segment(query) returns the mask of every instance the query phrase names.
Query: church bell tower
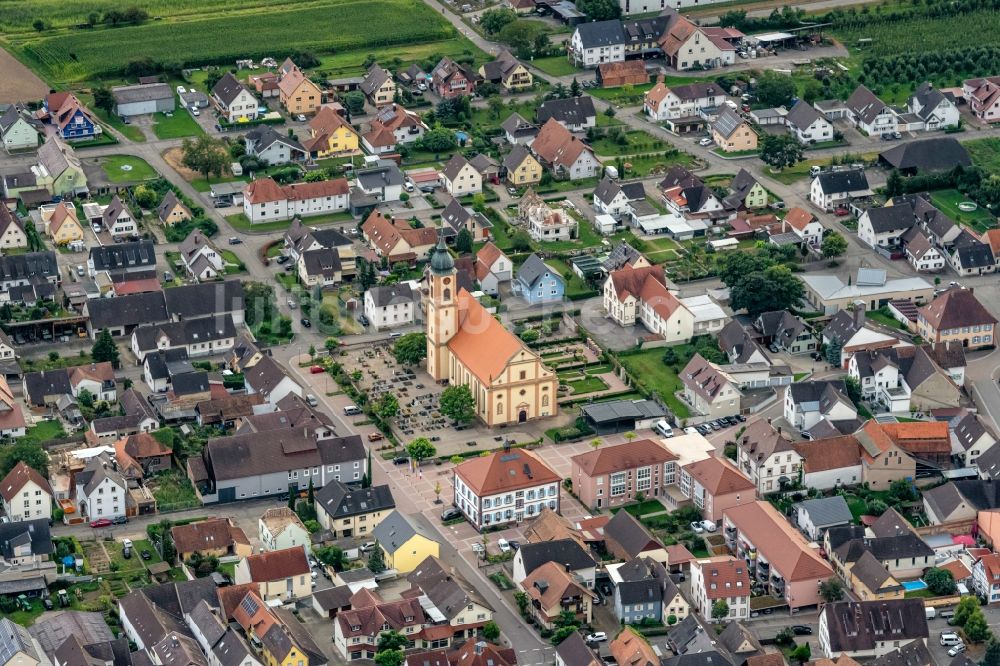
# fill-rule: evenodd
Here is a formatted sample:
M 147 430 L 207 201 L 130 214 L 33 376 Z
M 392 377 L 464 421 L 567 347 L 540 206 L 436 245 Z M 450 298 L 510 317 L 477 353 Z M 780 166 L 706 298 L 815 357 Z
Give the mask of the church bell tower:
M 443 235 L 439 235 L 438 243 L 432 252 L 428 273 L 429 291 L 426 313 L 427 369 L 435 381 L 441 381 L 449 378 L 450 353 L 446 345 L 457 331 L 458 324 L 456 284 L 456 271 L 453 259 L 446 247 Z

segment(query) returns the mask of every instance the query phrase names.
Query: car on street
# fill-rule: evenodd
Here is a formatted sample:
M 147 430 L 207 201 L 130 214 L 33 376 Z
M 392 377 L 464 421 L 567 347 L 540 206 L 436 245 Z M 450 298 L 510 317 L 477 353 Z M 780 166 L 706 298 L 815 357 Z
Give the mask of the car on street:
M 689 526 L 692 531 L 697 534 L 700 534 L 704 532 L 704 529 L 702 525 L 701 521 L 692 521 Z
M 312 325 L 310 320 L 307 318 L 302 318 L 300 321 L 301 325 L 306 328 L 311 328 Z
M 713 143 L 712 139 L 706 137 L 699 140 L 699 145 L 704 146 L 709 146 Z
M 98 528 L 107 527 L 112 525 L 112 520 L 105 518 L 101 518 L 103 519 L 98 519 L 91 522 L 90 525 L 91 528 Z
M 455 507 L 451 507 L 444 510 L 441 515 L 441 520 L 446 522 L 447 521 L 453 520 L 462 516 L 462 512 Z
M 810 354 L 811 358 L 815 361 L 819 361 L 823 360 L 823 357 L 821 353 L 817 351 L 815 351 Z
M 710 520 L 703 520 L 700 524 L 704 531 L 709 532 L 714 532 L 717 530 L 717 526 L 715 522 Z
M 806 625 L 793 625 L 791 628 L 794 635 L 812 635 L 813 631 L 811 627 Z
M 243 243 L 242 239 L 241 239 L 237 237 L 230 237 L 228 241 L 230 245 L 238 245 Z
M 498 547 L 501 553 L 507 553 L 512 550 L 508 541 L 504 538 L 500 538 L 497 542 Z
M 297 302 L 292 298 L 288 298 L 287 300 L 287 304 L 290 309 L 294 309 L 297 308 Z
M 306 401 L 309 406 L 316 407 L 319 405 L 318 400 L 314 394 L 308 394 L 306 397 Z
M 950 648 L 948 651 L 948 656 L 955 657 L 960 654 L 966 651 L 966 645 L 963 643 L 958 643 Z
M 128 523 L 128 518 L 124 516 L 118 516 L 112 519 L 112 523 L 117 525 L 126 524 Z
M 314 365 L 310 367 L 310 374 L 320 374 L 324 372 L 325 371 L 323 367 L 319 365 Z
M 393 463 L 396 465 L 404 465 L 409 463 L 409 457 L 405 456 L 398 456 L 393 459 Z
M 591 643 L 607 641 L 607 635 L 604 631 L 599 631 L 586 635 L 586 642 Z

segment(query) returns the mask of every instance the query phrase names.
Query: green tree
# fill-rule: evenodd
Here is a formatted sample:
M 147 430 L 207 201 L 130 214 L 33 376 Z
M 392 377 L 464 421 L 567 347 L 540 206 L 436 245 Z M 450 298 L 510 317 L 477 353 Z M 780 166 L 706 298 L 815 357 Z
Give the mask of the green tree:
M 981 612 L 979 600 L 975 595 L 963 597 L 955 607 L 953 621 L 956 626 L 964 627 L 970 616 L 977 612 Z
M 510 248 L 516 252 L 522 252 L 531 250 L 531 238 L 527 231 L 523 229 L 519 229 L 510 235 Z
M 526 613 L 530 600 L 527 594 L 522 591 L 516 591 L 514 594 L 514 599 L 520 613 L 523 617 Z
M 887 502 L 879 498 L 873 498 L 868 501 L 866 505 L 866 511 L 869 515 L 876 516 L 882 515 L 888 508 Z
M 457 147 L 457 141 L 454 132 L 445 128 L 438 127 L 427 131 L 419 141 L 420 146 L 425 150 L 437 154 L 451 150 Z
M 976 612 L 971 615 L 966 622 L 963 629 L 966 636 L 972 643 L 979 643 L 987 640 L 992 637 L 992 632 L 981 609 L 977 608 Z
M 376 540 L 375 546 L 370 552 L 368 558 L 368 569 L 377 574 L 385 571 L 386 565 L 383 552 L 377 541 Z
M 358 114 L 363 113 L 365 106 L 365 97 L 363 93 L 359 91 L 352 91 L 346 93 L 341 96 L 341 100 L 347 109 L 352 114 Z
M 570 89 L 570 96 L 575 97 L 580 96 L 581 92 L 581 87 L 576 77 L 574 77 L 571 84 Z
M 376 652 L 380 652 L 390 650 L 401 650 L 407 646 L 408 640 L 404 635 L 396 631 L 384 631 L 379 636 L 377 642 Z
M 483 637 L 490 641 L 495 642 L 499 637 L 501 632 L 499 627 L 495 621 L 491 620 L 483 624 L 482 631 Z
M 503 98 L 498 95 L 488 97 L 487 106 L 490 112 L 490 116 L 495 120 L 498 120 L 506 107 L 504 103 Z
M 926 571 L 923 577 L 929 589 L 933 594 L 941 596 L 954 594 L 957 588 L 953 575 L 949 570 L 933 567 Z
M 918 495 L 917 491 L 910 480 L 906 479 L 898 479 L 891 482 L 889 489 L 889 497 L 896 502 L 906 502 L 914 500 Z
M 469 423 L 475 416 L 474 399 L 467 385 L 452 385 L 443 390 L 439 399 L 439 410 L 441 414 L 459 423 Z
M 807 643 L 803 643 L 795 648 L 790 655 L 791 659 L 797 661 L 801 664 L 811 660 L 811 646 Z
M 461 254 L 467 254 L 472 252 L 473 246 L 473 237 L 470 231 L 463 227 L 456 236 L 455 243 L 455 249 Z
M 728 618 L 730 613 L 730 609 L 728 604 L 725 599 L 718 599 L 712 604 L 711 614 L 712 618 L 718 621 Z
M 507 8 L 494 8 L 486 11 L 481 14 L 479 24 L 489 35 L 496 35 L 507 25 L 513 22 L 517 19 L 517 15 L 514 10 Z
M 571 626 L 566 626 L 556 629 L 550 639 L 552 645 L 557 646 L 563 642 L 566 638 L 579 630 L 579 625 L 573 625 Z
M 313 552 L 318 561 L 324 565 L 330 566 L 338 571 L 342 570 L 345 562 L 342 549 L 335 546 L 327 546 L 325 547 L 314 547 Z
M 380 651 L 375 654 L 374 661 L 377 666 L 401 666 L 405 659 L 405 655 L 403 651 L 399 649 L 387 650 Z
M 987 643 L 983 657 L 979 664 L 981 666 L 1000 666 L 1000 642 L 997 641 L 995 637 L 991 637 Z
M 849 376 L 844 377 L 846 391 L 850 400 L 856 405 L 860 405 L 862 399 L 862 395 L 860 383 L 856 378 Z
M 119 368 L 120 356 L 119 351 L 110 333 L 107 329 L 103 329 L 99 334 L 95 342 L 92 347 L 91 354 L 92 359 L 96 362 L 110 362 L 114 368 Z
M 833 231 L 824 237 L 821 244 L 821 250 L 824 258 L 834 258 L 843 255 L 847 250 L 848 245 L 846 240 L 839 232 Z
M 110 115 L 113 111 L 116 105 L 116 102 L 109 88 L 101 86 L 103 87 L 98 87 L 93 90 L 94 106 Z
M 745 277 L 731 288 L 731 306 L 734 310 L 745 309 L 752 318 L 763 312 L 791 309 L 805 296 L 804 283 L 784 265 L 774 265 L 761 272 L 753 273 Z
M 886 194 L 890 196 L 897 196 L 904 193 L 904 184 L 903 177 L 897 169 L 893 169 L 888 176 L 886 183 Z
M 215 138 L 208 134 L 203 134 L 195 139 L 185 138 L 181 144 L 182 156 L 182 163 L 185 167 L 202 174 L 206 180 L 211 174 L 220 177 L 224 173 L 230 161 L 229 153 L 225 143 L 220 139 Z
M 426 337 L 424 333 L 420 332 L 406 334 L 400 337 L 395 343 L 393 349 L 393 355 L 397 362 L 404 365 L 416 365 L 427 356 Z
M 189 558 L 187 562 L 188 567 L 193 571 L 198 578 L 204 578 L 219 570 L 219 561 L 217 557 L 204 555 L 196 550 Z
M 760 142 L 759 158 L 766 164 L 775 169 L 781 170 L 794 165 L 803 159 L 803 149 L 800 143 L 792 136 L 788 134 L 765 134 Z
M 842 599 L 844 595 L 843 585 L 838 577 L 830 577 L 821 583 L 819 590 L 821 597 L 828 603 L 833 603 Z
M 758 79 L 756 94 L 761 104 L 771 107 L 784 106 L 789 106 L 792 98 L 796 95 L 796 87 L 792 77 L 771 71 L 764 71 Z
M 35 19 L 32 24 L 33 28 L 38 32 L 41 32 L 45 30 L 46 26 L 45 22 L 40 19 Z
M 176 552 L 172 538 L 171 530 L 171 522 L 168 520 L 163 520 L 159 523 L 161 544 L 161 556 L 164 561 L 172 564 L 176 556 Z
M 621 15 L 621 6 L 616 0 L 578 0 L 576 4 L 577 8 L 586 15 L 587 19 L 591 21 L 601 21 L 619 18 Z
M 838 336 L 834 336 L 826 346 L 825 357 L 830 366 L 839 367 L 841 363 L 841 354 L 843 346 Z
M 432 457 L 436 455 L 436 449 L 427 438 L 421 437 L 413 440 L 407 445 L 406 449 L 410 457 L 415 461 L 418 466 L 424 460 Z
M 29 467 L 36 470 L 43 476 L 48 477 L 49 456 L 41 445 L 31 441 L 21 440 L 0 448 L 0 478 L 5 477 L 19 462 L 23 462 Z
M 399 405 L 398 400 L 393 393 L 388 392 L 383 393 L 375 407 L 375 412 L 378 417 L 384 421 L 395 417 L 399 411 Z

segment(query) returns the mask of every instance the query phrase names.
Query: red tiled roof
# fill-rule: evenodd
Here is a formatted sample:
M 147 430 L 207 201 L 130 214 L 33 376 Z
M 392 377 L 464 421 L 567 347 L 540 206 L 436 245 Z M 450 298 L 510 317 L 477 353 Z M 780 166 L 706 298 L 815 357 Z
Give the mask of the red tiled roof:
M 0 482 L 0 495 L 8 503 L 19 493 L 26 483 L 33 482 L 50 495 L 52 495 L 52 491 L 48 481 L 36 470 L 28 465 L 23 461 L 19 461 L 14 467 Z
M 705 593 L 708 599 L 713 601 L 720 598 L 740 597 L 749 596 L 751 589 L 748 568 L 746 563 L 731 556 L 723 556 L 697 561 L 691 565 L 701 569 Z
M 252 580 L 258 582 L 267 582 L 310 573 L 310 568 L 303 547 L 293 547 L 287 549 L 262 553 L 246 558 L 249 571 Z
M 523 449 L 516 449 L 509 452 L 496 452 L 488 456 L 469 459 L 454 468 L 454 473 L 480 497 L 521 489 L 531 488 L 550 483 L 559 483 L 561 478 L 530 452 Z M 526 468 L 531 473 L 530 479 L 525 472 Z
M 679 458 L 657 441 L 649 439 L 640 439 L 613 446 L 606 446 L 574 456 L 570 459 L 574 464 L 579 466 L 587 476 L 592 476 L 653 465 L 662 464 Z

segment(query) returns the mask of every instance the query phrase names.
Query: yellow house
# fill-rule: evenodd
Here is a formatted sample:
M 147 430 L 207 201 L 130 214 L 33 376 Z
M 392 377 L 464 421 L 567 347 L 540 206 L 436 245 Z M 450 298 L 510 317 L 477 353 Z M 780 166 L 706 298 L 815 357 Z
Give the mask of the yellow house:
M 539 162 L 535 159 L 524 145 L 519 144 L 504 158 L 503 165 L 506 171 L 506 180 L 516 187 L 527 186 L 540 182 L 543 170 Z
M 281 75 L 278 83 L 280 104 L 292 115 L 311 114 L 317 111 L 322 103 L 322 92 L 318 86 L 307 78 L 301 70 L 289 58 L 282 66 L 280 70 Z
M 712 138 L 716 145 L 724 152 L 734 152 L 755 151 L 758 147 L 758 136 L 751 126 L 732 109 L 725 106 L 712 126 Z
M 856 594 L 860 601 L 874 601 L 903 599 L 906 591 L 901 584 L 870 551 L 866 551 L 848 570 L 849 588 Z
M 311 639 L 303 635 L 302 627 L 290 612 L 283 609 L 273 609 L 254 591 L 250 590 L 233 609 L 233 620 L 240 625 L 252 642 L 259 644 L 261 661 L 266 666 L 308 666 L 313 661 L 314 649 L 317 654 L 319 650 Z M 324 664 L 326 659 L 316 655 Z
M 52 238 L 55 245 L 66 245 L 71 242 L 83 240 L 83 228 L 77 217 L 75 207 L 67 202 L 62 202 L 55 207 L 50 216 L 45 222 L 45 230 L 47 235 Z
M 372 535 L 383 552 L 386 566 L 401 573 L 408 573 L 414 570 L 428 557 L 440 557 L 440 545 L 425 529 L 398 511 L 393 511 L 380 522 L 372 531 Z
M 481 66 L 478 73 L 486 81 L 500 85 L 509 91 L 516 91 L 531 87 L 533 83 L 533 75 L 523 64 L 508 51 L 505 49 L 500 51 L 496 59 Z
M 303 145 L 313 158 L 322 158 L 360 153 L 360 137 L 351 125 L 339 114 L 330 107 L 322 107 L 309 122 L 310 138 L 304 141 Z
M 394 499 L 388 485 L 375 486 L 366 488 L 351 488 L 338 481 L 328 483 L 315 494 L 315 503 L 318 521 L 323 528 L 331 530 L 335 538 L 369 535 L 395 507 Z
M 164 197 L 157 209 L 157 215 L 161 222 L 166 226 L 171 226 L 180 222 L 186 221 L 192 219 L 192 214 L 188 207 L 176 197 L 175 193 L 171 189 Z
M 304 547 L 297 546 L 290 548 L 262 553 L 247 557 L 239 561 L 236 567 L 234 579 L 236 584 L 257 583 L 262 597 L 265 601 L 276 600 L 286 601 L 305 598 L 311 596 L 311 572 Z

